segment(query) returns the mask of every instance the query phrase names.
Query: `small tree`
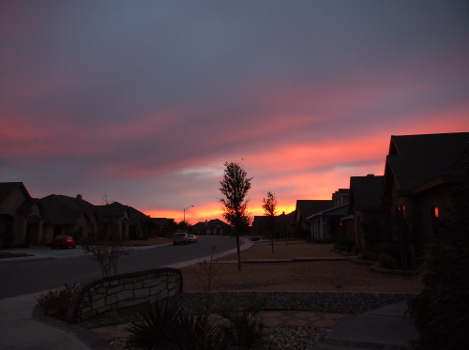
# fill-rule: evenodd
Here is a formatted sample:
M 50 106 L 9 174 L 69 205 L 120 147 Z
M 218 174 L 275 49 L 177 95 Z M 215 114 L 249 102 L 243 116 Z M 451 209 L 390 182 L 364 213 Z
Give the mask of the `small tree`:
M 87 243 L 82 244 L 82 248 L 86 254 L 90 254 L 89 256 L 92 261 L 96 261 L 99 265 L 103 276 L 107 276 L 112 273 L 117 274 L 119 256 L 129 255 L 130 251 L 128 245 L 125 245 L 122 239 L 114 237 L 110 238 L 104 233 L 95 235 L 91 234 Z
M 234 228 L 234 232 L 236 237 L 238 264 L 238 271 L 241 271 L 241 262 L 239 236 L 247 230 L 250 222 L 250 218 L 247 209 L 247 205 L 248 201 L 245 198 L 249 189 L 251 188 L 251 182 L 252 178 L 247 178 L 247 173 L 239 163 L 231 162 L 225 162 L 225 167 L 223 179 L 220 183 L 220 191 L 225 197 L 219 200 L 223 207 L 223 216 Z
M 277 212 L 276 213 L 277 200 L 275 194 L 269 191 L 267 194 L 267 198 L 263 198 L 263 203 L 262 207 L 265 213 L 264 215 L 267 216 L 268 225 L 267 226 L 269 231 L 271 235 L 272 250 L 272 254 L 274 254 L 274 247 L 273 242 L 275 230 L 275 219 Z

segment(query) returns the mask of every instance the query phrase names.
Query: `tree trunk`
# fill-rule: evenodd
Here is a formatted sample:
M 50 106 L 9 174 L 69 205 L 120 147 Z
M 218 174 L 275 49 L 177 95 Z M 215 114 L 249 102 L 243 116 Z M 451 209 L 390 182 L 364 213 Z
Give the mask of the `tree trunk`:
M 239 235 L 236 235 L 237 252 L 238 264 L 238 271 L 241 271 L 241 261 L 240 248 L 240 244 Z

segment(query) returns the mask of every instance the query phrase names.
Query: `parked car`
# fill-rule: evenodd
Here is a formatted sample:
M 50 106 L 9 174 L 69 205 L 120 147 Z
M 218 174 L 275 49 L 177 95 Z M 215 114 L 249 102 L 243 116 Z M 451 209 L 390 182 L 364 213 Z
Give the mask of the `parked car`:
M 190 243 L 196 243 L 197 241 L 197 236 L 193 234 L 189 234 L 188 237 L 189 244 Z
M 180 244 L 188 244 L 189 242 L 189 237 L 187 233 L 183 232 L 178 232 L 180 233 L 176 233 L 173 238 L 173 245 Z
M 52 249 L 59 248 L 76 248 L 76 243 L 73 237 L 65 235 L 61 235 L 54 237 L 51 243 L 51 245 Z

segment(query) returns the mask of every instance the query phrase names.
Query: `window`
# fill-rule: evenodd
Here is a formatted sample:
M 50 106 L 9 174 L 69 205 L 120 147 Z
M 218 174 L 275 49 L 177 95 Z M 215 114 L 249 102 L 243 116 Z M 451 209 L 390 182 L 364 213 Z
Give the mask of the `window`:
M 439 216 L 439 208 L 437 207 L 433 207 L 432 210 L 432 217 L 434 218 L 438 218 Z
M 407 217 L 406 216 L 406 206 L 404 205 L 397 207 L 397 211 L 399 216 L 403 218 Z

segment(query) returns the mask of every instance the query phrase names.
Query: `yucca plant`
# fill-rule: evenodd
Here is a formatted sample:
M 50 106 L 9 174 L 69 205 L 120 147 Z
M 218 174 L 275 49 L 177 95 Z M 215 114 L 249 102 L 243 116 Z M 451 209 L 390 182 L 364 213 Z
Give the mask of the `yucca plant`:
M 263 308 L 265 301 L 261 301 L 241 311 L 236 311 L 224 308 L 218 313 L 229 322 L 224 324 L 222 327 L 225 334 L 232 342 L 235 346 L 247 348 L 253 345 L 262 338 L 264 325 L 258 314 Z
M 158 348 L 162 348 L 174 339 L 178 334 L 177 326 L 181 319 L 182 315 L 182 311 L 173 299 L 168 299 L 168 298 L 153 304 L 148 302 L 144 304 L 139 313 L 142 319 L 141 321 L 134 322 L 126 329 L 133 334 L 130 336 L 130 343 L 147 349 Z

